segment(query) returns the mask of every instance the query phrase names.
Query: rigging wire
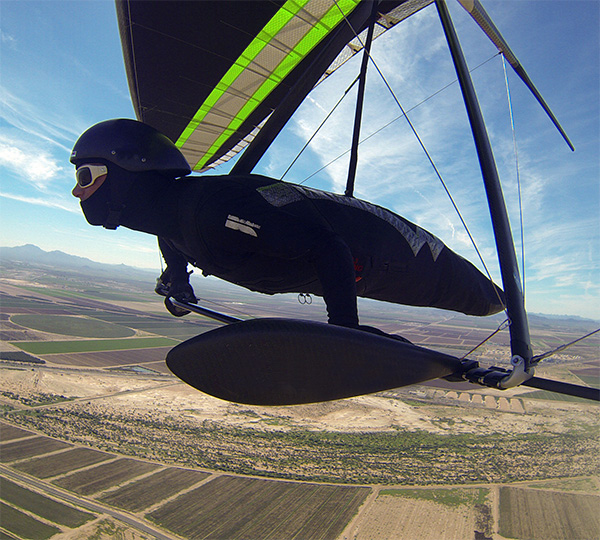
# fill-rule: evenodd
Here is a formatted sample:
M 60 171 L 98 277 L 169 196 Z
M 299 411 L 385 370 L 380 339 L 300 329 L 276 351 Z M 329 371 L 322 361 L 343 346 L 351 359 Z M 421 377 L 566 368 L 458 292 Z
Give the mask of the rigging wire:
M 510 319 L 506 318 L 497 328 L 497 329 L 486 338 L 466 353 L 459 360 L 464 360 L 476 350 L 483 345 L 499 332 L 509 327 L 511 323 Z
M 520 228 L 521 252 L 522 291 L 524 300 L 525 300 L 525 285 L 526 281 L 525 276 L 525 256 L 524 233 L 524 223 L 522 197 L 522 188 L 520 176 L 520 171 L 516 133 L 510 89 L 508 76 L 506 66 L 506 59 L 503 53 L 498 53 L 501 55 L 506 87 L 512 134 L 515 159 L 517 185 L 519 210 Z
M 410 108 L 405 110 L 407 113 L 413 111 L 458 82 L 458 79 L 454 79 L 453 81 L 447 84 Z M 350 148 L 336 157 L 302 180 L 299 184 L 303 184 L 327 168 L 350 152 Z M 397 121 L 404 117 L 404 114 L 400 114 L 362 139 L 359 144 L 363 143 L 370 139 Z M 474 68 L 470 70 L 470 74 L 482 67 L 501 53 L 497 53 L 481 63 Z M 305 148 L 303 147 L 302 152 Z
M 408 124 L 420 145 L 446 193 L 460 220 L 471 242 L 490 281 L 493 281 L 491 274 L 475 241 L 448 187 L 434 161 L 417 131 L 385 77 L 372 57 L 370 56 L 372 62 L 389 92 L 404 116 Z M 496 293 L 501 304 L 505 305 L 496 289 Z
M 547 352 L 533 357 L 531 361 L 531 365 L 536 365 L 542 360 L 564 350 L 569 347 L 599 332 L 600 332 L 600 328 L 587 334 L 568 343 L 558 347 L 552 350 Z
M 302 154 L 319 132 L 320 130 L 332 115 L 344 99 L 348 94 L 354 85 L 359 81 L 358 75 L 346 90 L 332 109 L 318 127 L 313 134 L 298 153 L 294 159 L 287 168 L 281 176 L 280 181 L 284 178 Z M 307 177 L 302 183 L 309 179 Z

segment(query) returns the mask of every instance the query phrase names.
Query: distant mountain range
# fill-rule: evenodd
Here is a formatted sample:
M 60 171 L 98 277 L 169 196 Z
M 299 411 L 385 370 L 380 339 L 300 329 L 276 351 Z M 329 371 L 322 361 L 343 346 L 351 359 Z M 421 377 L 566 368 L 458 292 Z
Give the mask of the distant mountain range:
M 149 280 L 153 283 L 157 276 L 157 270 L 142 269 L 120 264 L 108 264 L 96 262 L 87 258 L 71 255 L 58 250 L 49 252 L 43 250 L 37 246 L 30 244 L 14 247 L 0 247 L 0 264 L 9 261 L 37 266 L 47 266 L 57 269 L 84 272 L 88 275 L 96 275 L 106 277 L 118 275 L 133 279 Z M 552 315 L 528 313 L 529 321 L 539 327 L 557 328 L 559 322 L 568 327 L 572 324 L 583 323 L 587 326 L 592 323 L 597 326 L 598 322 L 577 316 L 559 315 Z M 218 279 L 211 279 L 210 288 L 219 289 L 232 286 Z M 196 273 L 193 279 L 199 279 L 200 272 Z M 203 287 L 208 286 L 209 282 L 203 281 Z
M 71 270 L 91 272 L 103 275 L 126 272 L 130 275 L 133 273 L 143 275 L 147 277 L 150 273 L 156 274 L 155 271 L 131 267 L 123 264 L 108 264 L 96 262 L 86 258 L 68 254 L 57 250 L 49 252 L 43 250 L 37 246 L 30 244 L 14 247 L 0 247 L 0 263 L 7 261 L 19 262 L 39 266 L 48 266 L 65 270 Z
M 26 265 L 35 268 L 45 268 L 56 271 L 80 273 L 90 277 L 136 281 L 143 281 L 153 286 L 160 273 L 160 269 L 146 269 L 120 264 L 112 264 L 100 263 L 87 258 L 73 255 L 57 250 L 48 252 L 31 243 L 22 246 L 12 247 L 0 247 L 0 267 L 5 267 L 9 264 Z M 251 292 L 215 278 L 204 279 L 200 270 L 196 270 L 192 277 L 192 284 L 195 288 L 201 282 L 202 290 L 229 290 L 233 287 L 239 289 L 238 293 L 251 295 Z

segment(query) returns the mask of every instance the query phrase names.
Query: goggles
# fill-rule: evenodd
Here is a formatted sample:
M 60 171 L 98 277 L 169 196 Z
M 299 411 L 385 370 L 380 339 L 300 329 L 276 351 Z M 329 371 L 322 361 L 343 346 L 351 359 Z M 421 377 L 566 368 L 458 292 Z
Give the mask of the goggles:
M 103 165 L 82 165 L 76 169 L 76 176 L 77 184 L 82 188 L 87 188 L 92 186 L 98 178 L 104 175 L 108 174 L 108 170 L 107 166 Z

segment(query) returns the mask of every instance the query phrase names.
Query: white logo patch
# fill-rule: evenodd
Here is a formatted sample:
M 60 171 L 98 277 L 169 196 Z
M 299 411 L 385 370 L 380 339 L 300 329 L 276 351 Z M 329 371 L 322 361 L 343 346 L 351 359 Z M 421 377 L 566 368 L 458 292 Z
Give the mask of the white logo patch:
M 257 232 L 260 228 L 260 225 L 251 222 L 232 215 L 228 215 L 225 225 L 225 227 L 242 232 L 251 236 L 257 237 Z

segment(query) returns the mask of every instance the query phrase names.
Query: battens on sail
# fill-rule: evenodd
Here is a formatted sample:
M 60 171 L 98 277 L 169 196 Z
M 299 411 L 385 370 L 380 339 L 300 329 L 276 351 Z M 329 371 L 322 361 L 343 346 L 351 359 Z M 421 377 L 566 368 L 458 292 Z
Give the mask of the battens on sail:
M 359 0 L 339 0 L 334 4 L 325 3 L 319 0 L 290 0 L 279 10 L 236 60 L 206 99 L 175 144 L 185 153 L 194 169 L 203 169 L 222 145 L 233 134 L 264 99 L 337 24 L 357 6 Z
M 533 94 L 569 146 L 572 151 L 574 147 L 553 113 L 542 96 L 533 83 L 530 78 L 486 11 L 478 0 L 458 0 L 459 2 L 475 21 L 503 55 L 517 74 L 523 81 Z

